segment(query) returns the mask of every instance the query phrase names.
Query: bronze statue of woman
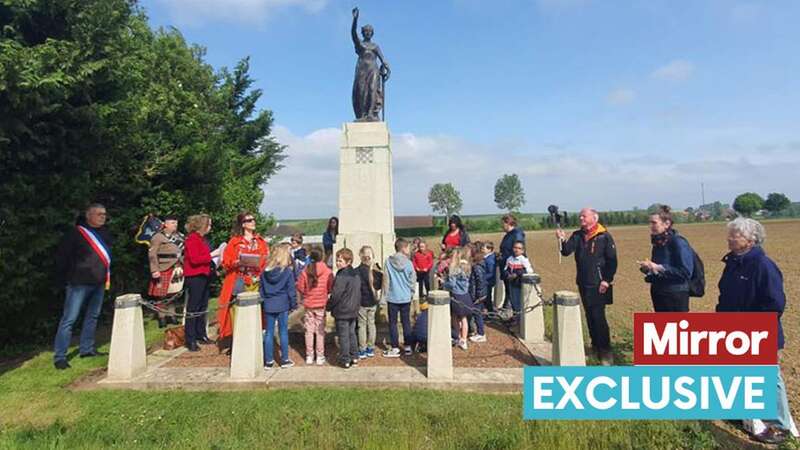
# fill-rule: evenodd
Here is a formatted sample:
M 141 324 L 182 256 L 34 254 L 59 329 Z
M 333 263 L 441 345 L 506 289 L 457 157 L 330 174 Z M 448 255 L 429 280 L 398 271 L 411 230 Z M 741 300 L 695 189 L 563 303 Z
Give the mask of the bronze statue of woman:
M 363 40 L 360 40 L 357 34 L 357 23 L 359 15 L 359 9 L 355 7 L 352 11 L 353 17 L 351 34 L 358 60 L 356 65 L 352 96 L 352 100 L 356 121 L 381 121 L 380 114 L 384 104 L 384 94 L 383 83 L 390 77 L 390 69 L 378 45 L 372 42 L 374 31 L 372 25 L 366 25 L 361 29 Z M 379 60 L 381 64 L 379 68 L 378 64 Z

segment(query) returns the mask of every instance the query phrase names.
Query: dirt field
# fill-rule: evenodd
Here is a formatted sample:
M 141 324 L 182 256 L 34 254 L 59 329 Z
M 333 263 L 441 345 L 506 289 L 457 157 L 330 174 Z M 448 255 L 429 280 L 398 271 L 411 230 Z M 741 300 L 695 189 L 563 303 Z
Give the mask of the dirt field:
M 796 305 L 800 298 L 800 260 L 796 256 L 800 251 L 800 242 L 794 238 L 800 231 L 800 221 L 765 221 L 767 233 L 765 248 L 767 253 L 777 264 L 783 273 L 787 307 L 782 319 L 787 343 L 782 359 L 783 374 L 789 393 L 794 417 L 800 417 L 800 324 L 800 308 Z M 617 351 L 631 349 L 633 313 L 639 311 L 652 311 L 648 285 L 644 282 L 635 260 L 649 257 L 651 246 L 647 226 L 630 226 L 610 229 L 618 248 L 619 267 L 615 283 L 614 304 L 609 307 L 608 314 L 612 335 L 612 341 L 618 342 Z M 701 299 L 691 299 L 691 311 L 713 311 L 718 297 L 717 283 L 724 267 L 721 261 L 727 250 L 725 225 L 718 223 L 708 224 L 689 224 L 676 227 L 689 240 L 704 262 L 706 274 L 706 295 Z M 560 289 L 575 290 L 575 266 L 572 257 L 564 258 L 559 266 L 554 231 L 527 232 L 528 251 L 535 269 L 541 276 L 546 296 Z M 490 240 L 498 247 L 503 234 L 471 234 L 471 240 Z M 429 240 L 429 244 L 438 249 L 439 241 Z

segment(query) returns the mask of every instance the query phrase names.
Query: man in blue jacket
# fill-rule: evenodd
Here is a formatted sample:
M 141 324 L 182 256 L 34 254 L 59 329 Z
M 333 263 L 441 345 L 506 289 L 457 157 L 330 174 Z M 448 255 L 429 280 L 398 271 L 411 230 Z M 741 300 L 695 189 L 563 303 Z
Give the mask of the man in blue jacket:
M 496 263 L 501 269 L 500 275 L 505 287 L 505 297 L 503 305 L 504 309 L 510 309 L 510 290 L 508 281 L 506 275 L 502 269 L 505 265 L 509 257 L 513 256 L 513 247 L 516 242 L 520 242 L 525 243 L 525 235 L 523 230 L 517 227 L 517 220 L 515 216 L 509 213 L 502 217 L 502 226 L 505 233 L 500 245 L 500 260 Z
M 781 350 L 784 346 L 784 338 L 782 325 L 780 319 L 785 307 L 785 298 L 782 273 L 774 262 L 767 256 L 762 247 L 766 234 L 763 226 L 756 221 L 748 218 L 737 218 L 729 223 L 727 240 L 730 251 L 723 259 L 725 268 L 719 283 L 720 296 L 716 312 L 776 312 L 778 316 L 778 342 L 779 362 Z M 779 370 L 777 385 L 777 394 L 778 400 L 776 420 L 763 420 L 768 426 L 764 431 L 754 437 L 761 442 L 775 444 L 783 442 L 789 434 L 791 419 L 785 385 Z

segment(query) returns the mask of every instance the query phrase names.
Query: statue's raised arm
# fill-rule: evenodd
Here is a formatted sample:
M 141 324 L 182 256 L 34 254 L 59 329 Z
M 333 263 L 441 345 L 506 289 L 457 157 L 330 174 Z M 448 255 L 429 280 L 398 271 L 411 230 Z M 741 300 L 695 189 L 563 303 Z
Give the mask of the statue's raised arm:
M 353 22 L 352 20 L 351 34 L 352 40 L 357 54 L 359 54 L 363 47 L 361 41 L 358 36 L 357 31 L 357 23 L 359 15 L 359 11 L 357 7 L 352 9 Z

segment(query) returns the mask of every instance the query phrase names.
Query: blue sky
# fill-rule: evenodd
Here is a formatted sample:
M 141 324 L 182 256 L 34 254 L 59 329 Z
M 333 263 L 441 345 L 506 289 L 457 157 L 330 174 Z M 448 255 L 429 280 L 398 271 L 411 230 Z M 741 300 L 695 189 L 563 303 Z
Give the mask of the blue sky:
M 624 209 L 658 202 L 683 207 L 700 204 L 700 182 L 706 184 L 706 199 L 730 202 L 740 191 L 783 192 L 800 201 L 800 188 L 794 180 L 800 172 L 800 26 L 800 2 L 779 0 L 767 2 L 724 0 L 620 1 L 576 0 L 480 1 L 476 0 L 396 1 L 361 0 L 361 22 L 374 25 L 376 38 L 393 70 L 387 89 L 387 121 L 393 136 L 396 214 L 428 214 L 427 191 L 435 182 L 452 182 L 462 193 L 465 214 L 494 212 L 493 185 L 503 173 L 519 173 L 526 191 L 526 211 L 542 211 L 552 202 L 572 211 L 586 204 L 602 209 Z M 356 58 L 349 37 L 352 3 L 333 0 L 142 0 L 152 26 L 176 26 L 189 41 L 207 47 L 207 61 L 216 67 L 233 65 L 242 57 L 251 56 L 251 72 L 264 95 L 260 106 L 275 112 L 277 140 L 289 146 L 287 167 L 267 184 L 263 210 L 284 218 L 323 217 L 336 213 L 338 177 L 338 134 L 343 122 L 352 120 L 350 93 Z

